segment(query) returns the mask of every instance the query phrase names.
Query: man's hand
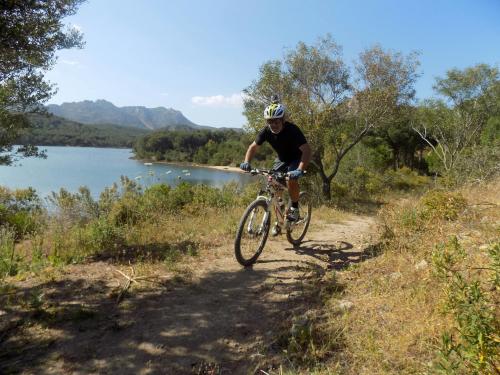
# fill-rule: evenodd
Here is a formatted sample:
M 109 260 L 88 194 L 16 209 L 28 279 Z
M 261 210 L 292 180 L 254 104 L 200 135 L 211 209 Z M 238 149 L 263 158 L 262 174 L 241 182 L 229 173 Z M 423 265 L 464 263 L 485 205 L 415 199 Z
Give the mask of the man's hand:
M 303 176 L 305 172 L 299 169 L 295 169 L 297 170 L 290 171 L 288 174 L 289 178 L 295 180 Z
M 250 172 L 252 168 L 249 162 L 244 162 L 240 164 L 240 169 L 244 170 L 242 171 Z

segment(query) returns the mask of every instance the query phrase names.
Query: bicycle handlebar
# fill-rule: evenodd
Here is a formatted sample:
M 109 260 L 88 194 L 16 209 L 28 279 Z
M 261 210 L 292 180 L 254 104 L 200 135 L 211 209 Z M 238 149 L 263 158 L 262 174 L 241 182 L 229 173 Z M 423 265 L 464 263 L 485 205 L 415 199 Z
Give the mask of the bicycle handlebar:
M 253 175 L 261 174 L 262 175 L 271 175 L 280 178 L 288 178 L 289 174 L 289 172 L 285 172 L 275 171 L 267 169 L 259 169 L 255 168 L 257 169 L 252 169 L 252 170 L 247 173 L 249 173 Z M 303 171 L 304 174 L 308 173 L 306 172 L 308 171 Z

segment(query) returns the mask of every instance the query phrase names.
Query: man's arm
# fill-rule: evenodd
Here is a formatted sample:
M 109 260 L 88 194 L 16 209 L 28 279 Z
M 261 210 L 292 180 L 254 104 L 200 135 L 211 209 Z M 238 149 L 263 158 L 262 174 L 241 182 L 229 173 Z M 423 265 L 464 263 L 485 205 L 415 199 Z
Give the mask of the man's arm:
M 254 156 L 260 146 L 254 141 L 248 148 L 245 157 L 245 162 L 250 163 Z
M 298 167 L 299 170 L 305 171 L 311 159 L 312 152 L 310 146 L 306 143 L 302 145 L 298 148 L 302 151 L 302 155 L 300 163 Z

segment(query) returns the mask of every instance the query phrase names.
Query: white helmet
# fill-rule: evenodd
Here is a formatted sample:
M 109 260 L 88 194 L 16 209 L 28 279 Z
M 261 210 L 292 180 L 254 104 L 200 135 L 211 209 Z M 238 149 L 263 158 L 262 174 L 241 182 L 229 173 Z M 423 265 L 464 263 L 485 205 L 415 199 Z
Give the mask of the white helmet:
M 266 120 L 270 119 L 274 119 L 283 118 L 283 117 L 285 113 L 285 108 L 282 104 L 278 103 L 273 103 L 266 107 L 264 111 L 264 117 Z

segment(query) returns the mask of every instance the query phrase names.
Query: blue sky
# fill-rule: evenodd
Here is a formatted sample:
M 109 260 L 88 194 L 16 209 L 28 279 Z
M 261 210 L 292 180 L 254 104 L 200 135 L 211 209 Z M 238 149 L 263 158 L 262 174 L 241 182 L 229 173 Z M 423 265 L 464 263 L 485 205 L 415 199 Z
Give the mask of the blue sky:
M 482 62 L 497 66 L 500 62 L 500 0 L 370 0 L 290 1 L 168 0 L 88 0 L 68 22 L 83 31 L 86 43 L 85 49 L 59 51 L 58 62 L 46 77 L 58 86 L 58 93 L 48 102 L 58 104 L 69 101 L 105 99 L 119 106 L 134 105 L 171 107 L 180 110 L 193 122 L 204 125 L 241 127 L 244 123 L 240 92 L 258 77 L 259 67 L 268 60 L 282 58 L 286 50 L 294 47 L 300 41 L 312 43 L 329 32 L 343 48 L 345 61 L 351 64 L 362 50 L 378 43 L 384 48 L 404 52 L 419 51 L 422 75 L 416 86 L 418 98 L 430 97 L 435 76 L 442 76 L 451 68 L 463 68 Z

